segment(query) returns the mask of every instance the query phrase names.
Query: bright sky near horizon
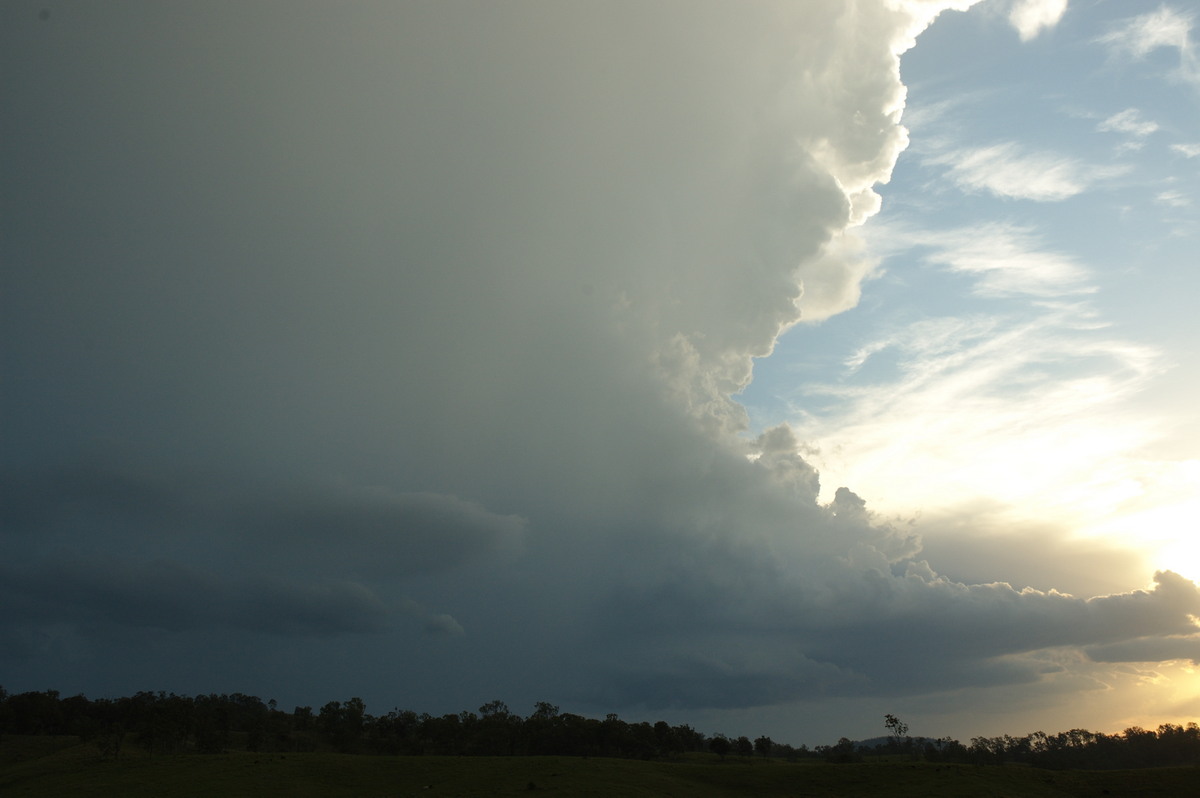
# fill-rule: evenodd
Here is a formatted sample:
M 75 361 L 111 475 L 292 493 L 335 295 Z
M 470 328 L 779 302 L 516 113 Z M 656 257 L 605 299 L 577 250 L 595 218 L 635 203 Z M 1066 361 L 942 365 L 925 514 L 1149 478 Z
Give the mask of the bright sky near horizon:
M 174 3 L 7 2 L 0 15 L 0 685 L 102 696 L 149 690 L 250 693 L 291 706 L 363 696 L 370 711 L 460 712 L 499 698 L 522 715 L 543 699 L 572 712 L 689 723 L 701 730 L 811 744 L 881 735 L 884 713 L 899 714 L 916 734 L 970 736 L 1185 722 L 1200 716 L 1200 540 L 1200 427 L 1196 251 L 1200 229 L 1200 61 L 1189 3 L 1103 0 L 690 0 Z

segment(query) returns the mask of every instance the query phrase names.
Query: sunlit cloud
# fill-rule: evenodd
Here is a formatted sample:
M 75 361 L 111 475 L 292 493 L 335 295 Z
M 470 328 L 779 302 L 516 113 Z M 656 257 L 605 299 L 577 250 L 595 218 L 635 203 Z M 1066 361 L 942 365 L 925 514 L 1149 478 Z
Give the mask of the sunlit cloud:
M 1177 143 L 1170 146 L 1172 150 L 1179 153 L 1188 158 L 1200 157 L 1200 142 L 1195 143 Z
M 1009 13 L 1009 20 L 1016 29 L 1022 41 L 1028 41 L 1039 35 L 1042 31 L 1053 27 L 1058 24 L 1068 7 L 1068 0 L 1017 0 Z

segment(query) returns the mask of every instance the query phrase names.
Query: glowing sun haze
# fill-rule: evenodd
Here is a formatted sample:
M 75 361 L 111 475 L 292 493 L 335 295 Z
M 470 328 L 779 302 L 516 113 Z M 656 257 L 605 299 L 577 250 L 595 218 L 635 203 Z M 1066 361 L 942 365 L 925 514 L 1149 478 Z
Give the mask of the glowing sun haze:
M 50 688 L 97 697 L 146 690 L 250 693 L 291 706 L 362 696 L 371 710 L 461 711 L 499 697 L 520 713 L 542 699 L 574 712 L 687 722 L 701 729 L 811 744 L 879 734 L 885 711 L 902 715 L 916 734 L 965 736 L 1189 720 L 1197 705 L 1191 658 L 1200 656 L 1200 563 L 1183 528 L 1196 517 L 1198 430 L 1180 391 L 1196 389 L 1194 289 L 1197 87 L 1190 15 L 1168 4 L 1077 7 L 1062 0 L 801 0 L 731 4 L 722 0 L 171 4 L 122 1 L 1 7 L 0 327 L 3 409 L 0 455 L 0 672 L 9 691 Z

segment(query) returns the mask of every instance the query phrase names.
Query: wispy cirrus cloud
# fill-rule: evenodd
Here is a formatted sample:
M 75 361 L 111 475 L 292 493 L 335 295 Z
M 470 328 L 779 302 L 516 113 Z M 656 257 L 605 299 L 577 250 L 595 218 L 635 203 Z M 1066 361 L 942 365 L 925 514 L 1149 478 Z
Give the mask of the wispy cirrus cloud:
M 1144 118 L 1138 108 L 1129 108 L 1103 119 L 1095 128 L 1101 132 L 1109 132 L 1123 134 L 1129 138 L 1120 146 L 1119 150 L 1137 150 L 1143 147 L 1147 138 L 1160 129 L 1157 122 Z
M 1173 190 L 1169 190 L 1158 193 L 1154 199 L 1160 204 L 1177 208 L 1191 206 L 1191 200 L 1181 192 Z
M 928 165 L 948 167 L 953 181 L 962 189 L 969 192 L 985 191 L 1000 197 L 1045 202 L 1061 201 L 1082 193 L 1098 183 L 1126 173 L 1129 167 L 1091 165 L 1072 157 L 1049 152 L 1026 152 L 1015 142 L 1003 142 L 982 147 L 952 149 L 925 159 Z
M 1113 51 L 1123 53 L 1136 58 L 1143 58 L 1152 51 L 1161 47 L 1170 47 L 1185 51 L 1189 46 L 1189 37 L 1192 21 L 1192 15 L 1180 12 L 1168 6 L 1164 5 L 1155 11 L 1124 20 L 1103 36 L 1099 37 L 1098 41 L 1109 46 Z
M 988 302 L 975 308 L 902 321 L 859 343 L 843 361 L 844 371 L 836 381 L 808 384 L 798 395 L 796 407 L 822 406 L 821 411 L 800 413 L 797 434 L 820 452 L 814 459 L 828 482 L 855 485 L 877 508 L 919 508 L 934 513 L 958 502 L 990 496 L 1012 507 L 1069 508 L 1072 513 L 1104 496 L 1106 502 L 1120 503 L 1139 469 L 1131 453 L 1155 438 L 1154 426 L 1127 405 L 1168 365 L 1160 350 L 1115 333 L 1089 297 L 1097 291 L 1095 276 L 1086 264 L 1047 245 L 1035 231 L 1021 225 L 997 223 L 946 230 L 912 229 L 900 223 L 881 223 L 868 230 L 870 245 L 886 265 L 904 255 L 970 280 L 969 293 Z
M 1049 297 L 1094 292 L 1094 287 L 1088 283 L 1089 272 L 1070 256 L 1044 249 L 1033 232 L 1025 228 L 1002 224 L 989 225 L 939 233 L 928 240 L 938 247 L 925 259 L 929 262 L 942 265 L 955 272 L 975 275 L 979 278 L 973 291 L 978 295 L 991 296 L 1029 295 L 1039 297 Z
M 903 224 L 876 224 L 868 237 L 873 251 L 885 258 L 912 249 L 922 249 L 924 262 L 976 278 L 970 291 L 978 297 L 1033 297 L 1040 298 L 1063 297 L 1094 293 L 1090 271 L 1075 258 L 1048 248 L 1034 230 L 1017 224 L 997 222 L 943 230 L 908 229 Z
M 1025 311 L 941 316 L 901 325 L 865 343 L 847 359 L 845 377 L 836 383 L 806 385 L 801 407 L 826 397 L 829 415 L 808 414 L 797 421 L 797 434 L 820 452 L 813 460 L 831 484 L 852 484 L 881 511 L 934 512 L 987 497 L 1012 513 L 1036 512 L 1045 521 L 1060 513 L 1094 513 L 1109 509 L 1130 496 L 1125 490 L 1136 471 L 1129 453 L 1154 438 L 1153 426 L 1125 411 L 1123 403 L 1141 391 L 1164 367 L 1160 352 L 1109 332 L 1085 304 L 1049 303 Z M 1106 507 L 1095 508 L 1096 496 L 1106 496 Z M 891 368 L 870 370 L 877 359 Z
M 1150 135 L 1158 130 L 1159 126 L 1156 122 L 1142 118 L 1140 110 L 1134 108 L 1130 108 L 1106 118 L 1096 128 L 1103 132 L 1115 132 L 1126 133 L 1139 138 L 1143 138 Z
M 1190 36 L 1194 17 L 1192 13 L 1180 11 L 1167 5 L 1163 5 L 1155 11 L 1123 20 L 1096 41 L 1107 46 L 1114 55 L 1140 60 L 1159 48 L 1176 49 L 1180 55 L 1176 76 L 1184 81 L 1200 85 L 1200 60 Z

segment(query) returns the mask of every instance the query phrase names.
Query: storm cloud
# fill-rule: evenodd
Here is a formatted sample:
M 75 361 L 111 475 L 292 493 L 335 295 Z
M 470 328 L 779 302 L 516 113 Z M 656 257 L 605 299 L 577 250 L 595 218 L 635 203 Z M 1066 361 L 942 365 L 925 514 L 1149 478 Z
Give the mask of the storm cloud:
M 1152 588 L 1096 597 L 949 580 L 922 558 L 918 531 L 877 518 L 851 485 L 821 504 L 818 475 L 787 426 L 753 437 L 735 396 L 786 327 L 848 308 L 868 268 L 855 257 L 854 229 L 880 208 L 876 192 L 907 142 L 898 56 L 940 9 L 969 3 L 812 1 L 744 4 L 689 2 L 244 4 L 234 7 L 125 2 L 68 6 L 46 21 L 21 3 L 1 11 L 0 67 L 8 79 L 2 164 L 3 578 L 6 688 L 244 690 L 314 702 L 344 693 L 460 710 L 499 695 L 516 704 L 542 697 L 598 710 L 746 708 L 833 695 L 906 695 L 961 687 L 1038 682 L 1048 671 L 1034 653 L 1070 646 L 1108 662 L 1136 649 L 1152 658 L 1188 651 L 1200 600 L 1192 582 L 1161 572 Z M 107 654 L 118 643 L 133 654 L 117 664 Z

